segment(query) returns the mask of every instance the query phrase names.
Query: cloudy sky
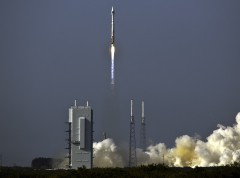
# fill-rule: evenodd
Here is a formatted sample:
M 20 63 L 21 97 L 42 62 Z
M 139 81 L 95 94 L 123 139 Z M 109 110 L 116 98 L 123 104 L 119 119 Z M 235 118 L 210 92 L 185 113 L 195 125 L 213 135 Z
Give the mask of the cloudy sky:
M 79 0 L 0 0 L 0 153 L 3 157 L 3 164 L 29 166 L 33 157 L 56 157 L 66 153 L 66 122 L 68 118 L 68 109 L 77 98 L 79 105 L 86 105 L 87 99 L 94 112 L 94 137 L 96 141 L 103 140 L 102 132 L 106 132 L 118 145 L 127 145 L 129 139 L 130 99 L 134 99 L 134 113 L 136 121 L 136 138 L 138 143 L 139 137 L 141 106 L 141 101 L 145 100 L 145 111 L 147 126 L 148 144 L 162 142 L 170 147 L 174 145 L 175 138 L 184 134 L 201 136 L 203 140 L 215 129 L 218 123 L 225 125 L 231 125 L 235 123 L 235 116 L 240 110 L 240 19 L 240 0 L 195 0 L 152 0 L 148 1 L 106 0 L 99 1 Z M 110 86 L 110 59 L 109 48 L 110 44 L 111 10 L 112 5 L 115 9 L 115 39 L 116 45 L 115 70 L 115 87 Z

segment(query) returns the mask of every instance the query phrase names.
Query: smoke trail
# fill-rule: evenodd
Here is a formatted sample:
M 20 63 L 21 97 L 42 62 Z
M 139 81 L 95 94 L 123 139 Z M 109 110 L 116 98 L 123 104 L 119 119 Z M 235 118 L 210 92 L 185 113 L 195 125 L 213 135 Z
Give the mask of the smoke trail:
M 214 130 L 212 134 L 207 137 L 207 141 L 205 142 L 197 138 L 192 137 L 185 135 L 176 138 L 175 143 L 175 147 L 168 149 L 164 143 L 160 143 L 155 145 L 150 145 L 144 153 L 141 149 L 137 149 L 137 155 L 138 165 L 145 165 L 153 163 L 163 163 L 170 166 L 178 166 L 183 167 L 188 166 L 193 167 L 198 166 L 202 167 L 209 166 L 219 166 L 233 163 L 240 160 L 240 112 L 236 117 L 236 124 L 231 127 L 225 127 L 221 125 L 218 125 L 218 129 Z M 111 167 L 127 165 L 127 160 L 123 160 L 123 158 L 128 158 L 125 156 L 120 154 L 117 150 L 116 146 L 111 139 L 108 139 L 98 143 L 94 143 L 94 155 L 96 158 L 93 164 Z

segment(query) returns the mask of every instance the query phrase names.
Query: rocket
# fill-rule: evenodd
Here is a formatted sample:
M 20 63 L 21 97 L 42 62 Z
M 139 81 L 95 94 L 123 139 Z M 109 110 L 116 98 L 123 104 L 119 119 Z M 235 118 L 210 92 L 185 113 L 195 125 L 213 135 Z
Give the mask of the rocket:
M 111 14 L 112 18 L 111 25 L 111 46 L 115 46 L 114 43 L 114 10 L 112 6 Z
M 111 25 L 111 43 L 110 47 L 111 59 L 111 84 L 112 84 L 116 83 L 113 81 L 115 80 L 114 77 L 114 62 L 115 48 L 114 33 L 114 10 L 112 6 L 111 14 L 112 18 Z
M 115 46 L 115 41 L 114 26 L 114 17 L 115 13 L 113 8 L 112 6 L 111 14 L 112 18 L 111 25 L 111 43 L 110 47 L 111 59 L 114 60 Z
M 110 47 L 111 59 L 111 84 L 114 84 L 114 57 L 115 51 L 114 32 L 114 13 L 113 6 L 111 12 L 112 17 L 111 36 L 111 43 Z

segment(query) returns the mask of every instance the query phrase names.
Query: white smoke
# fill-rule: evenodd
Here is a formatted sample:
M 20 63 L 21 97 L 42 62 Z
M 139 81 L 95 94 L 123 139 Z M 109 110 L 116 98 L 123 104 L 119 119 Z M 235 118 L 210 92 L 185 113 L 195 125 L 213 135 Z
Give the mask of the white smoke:
M 93 163 L 94 167 L 123 167 L 124 164 L 123 159 L 118 150 L 113 140 L 108 138 L 109 139 L 106 139 L 101 142 L 94 142 L 93 145 L 93 158 L 94 156 Z
M 154 145 L 150 145 L 144 153 L 140 148 L 136 150 L 137 155 L 137 159 L 138 165 L 145 165 L 154 163 L 157 164 L 159 163 L 171 166 L 178 166 L 183 167 L 187 166 L 194 167 L 198 166 L 202 167 L 213 166 L 219 166 L 233 163 L 240 160 L 240 112 L 236 117 L 236 124 L 231 127 L 225 127 L 221 125 L 218 125 L 218 129 L 213 131 L 211 135 L 207 137 L 207 142 L 202 141 L 198 138 L 192 137 L 185 135 L 176 138 L 174 148 L 167 148 L 165 144 L 161 143 Z M 117 148 L 112 139 L 107 139 L 100 142 L 93 144 L 94 150 L 94 166 L 99 167 L 122 167 L 127 164 L 128 160 L 124 160 L 123 158 L 128 158 L 124 155 L 121 155 Z

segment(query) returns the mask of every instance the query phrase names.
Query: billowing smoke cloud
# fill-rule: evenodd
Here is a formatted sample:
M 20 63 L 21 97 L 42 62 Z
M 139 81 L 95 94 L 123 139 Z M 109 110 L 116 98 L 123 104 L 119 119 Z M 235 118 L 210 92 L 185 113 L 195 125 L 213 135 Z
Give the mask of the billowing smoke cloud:
M 136 149 L 138 165 L 145 165 L 153 163 L 163 163 L 170 166 L 178 166 L 183 167 L 188 166 L 192 167 L 199 166 L 205 167 L 206 166 L 217 166 L 229 164 L 233 163 L 240 160 L 240 112 L 236 117 L 236 124 L 232 127 L 225 127 L 221 125 L 218 125 L 218 129 L 213 131 L 211 135 L 207 137 L 207 141 L 205 142 L 197 138 L 192 137 L 185 135 L 178 137 L 175 141 L 175 147 L 168 149 L 164 143 L 160 143 L 155 145 L 150 145 L 144 153 L 141 149 Z M 123 160 L 124 156 L 119 153 L 117 148 L 112 139 L 107 139 L 98 143 L 94 143 L 94 165 L 98 167 L 120 167 L 126 165 L 128 160 Z
M 123 167 L 124 164 L 123 159 L 118 150 L 113 140 L 108 138 L 109 139 L 106 139 L 101 142 L 97 142 L 93 143 L 93 157 L 94 155 L 93 163 L 94 167 Z

